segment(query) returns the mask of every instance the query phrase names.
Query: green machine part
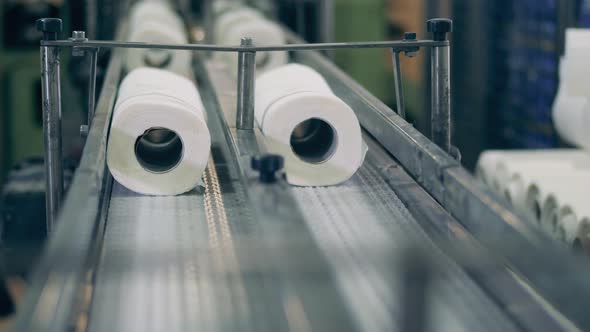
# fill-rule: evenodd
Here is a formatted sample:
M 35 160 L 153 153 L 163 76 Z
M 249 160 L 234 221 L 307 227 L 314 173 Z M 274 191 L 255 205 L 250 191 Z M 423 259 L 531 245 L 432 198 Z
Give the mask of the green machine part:
M 389 20 L 387 14 L 387 0 L 335 0 L 335 35 L 336 41 L 377 41 L 388 40 L 392 38 L 388 33 Z M 381 100 L 395 109 L 395 101 L 394 84 L 391 51 L 382 49 L 371 49 L 369 50 L 343 50 L 335 52 L 334 61 L 340 67 Z M 424 116 L 423 111 L 424 103 L 422 86 L 416 82 L 404 79 L 403 81 L 406 110 L 411 118 L 416 121 L 422 121 Z
M 38 157 L 43 155 L 43 136 L 41 98 L 40 51 L 38 47 L 15 48 L 7 48 L 0 39 L 0 182 L 2 182 L 10 168 L 24 159 L 31 157 Z M 67 154 L 69 150 L 75 149 L 74 145 L 80 145 L 78 129 L 84 116 L 81 104 L 80 89 L 75 89 L 69 79 L 66 71 L 71 55 L 68 49 L 63 49 L 61 59 L 61 71 L 62 111 L 64 138 L 64 150 Z M 69 17 L 65 6 L 60 11 L 62 17 Z M 68 20 L 64 20 L 64 37 L 69 28 Z M 4 16 L 4 8 L 0 4 L 0 15 Z M 0 24 L 0 37 L 2 34 L 2 24 Z

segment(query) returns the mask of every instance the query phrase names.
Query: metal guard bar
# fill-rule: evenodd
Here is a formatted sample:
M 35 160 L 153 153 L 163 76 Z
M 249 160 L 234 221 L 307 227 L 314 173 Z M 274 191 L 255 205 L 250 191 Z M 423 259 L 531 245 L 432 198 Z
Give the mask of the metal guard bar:
M 320 50 L 353 49 L 388 48 L 398 51 L 411 51 L 418 47 L 444 47 L 450 45 L 449 41 L 417 40 L 414 41 L 354 42 L 331 43 L 291 44 L 283 45 L 261 46 L 253 46 L 249 47 L 249 51 L 254 52 L 274 52 L 283 51 Z M 41 46 L 51 47 L 102 48 L 121 48 L 144 49 L 160 49 L 217 52 L 239 52 L 243 51 L 243 46 L 224 46 L 205 44 L 157 44 L 138 42 L 95 41 L 97 40 L 82 41 L 64 40 L 48 41 L 42 40 Z

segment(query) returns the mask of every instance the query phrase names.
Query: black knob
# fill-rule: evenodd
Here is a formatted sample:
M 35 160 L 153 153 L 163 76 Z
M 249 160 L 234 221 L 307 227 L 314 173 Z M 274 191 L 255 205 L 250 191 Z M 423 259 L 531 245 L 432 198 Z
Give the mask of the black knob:
M 273 183 L 277 181 L 276 173 L 283 169 L 284 165 L 284 158 L 279 155 L 268 154 L 260 157 L 253 157 L 251 161 L 251 165 L 253 169 L 258 171 L 260 175 L 260 181 L 264 183 Z
M 55 18 L 44 18 L 37 20 L 36 25 L 39 31 L 43 32 L 44 36 L 43 35 L 44 40 L 57 40 L 58 36 L 63 30 L 63 24 L 61 19 Z
M 404 35 L 404 40 L 416 40 L 417 38 L 417 34 L 414 32 L 405 32 Z
M 427 22 L 427 30 L 433 34 L 433 41 L 443 41 L 447 40 L 447 33 L 452 32 L 453 28 L 453 21 L 449 19 L 439 18 L 435 19 L 432 19 Z

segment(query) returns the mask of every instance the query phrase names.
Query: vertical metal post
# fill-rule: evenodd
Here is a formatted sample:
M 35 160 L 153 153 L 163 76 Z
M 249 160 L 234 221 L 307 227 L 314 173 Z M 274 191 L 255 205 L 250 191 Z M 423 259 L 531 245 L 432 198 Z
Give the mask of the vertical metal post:
M 254 45 L 252 39 L 248 37 L 244 37 L 241 41 L 241 45 L 244 50 L 238 51 L 238 76 L 237 99 L 237 105 L 236 128 L 244 130 L 253 130 L 255 117 L 255 85 L 256 63 L 256 52 L 247 49 Z
M 41 46 L 41 64 L 42 86 L 43 117 L 45 169 L 46 187 L 46 211 L 47 231 L 51 232 L 57 219 L 64 189 L 63 176 L 62 153 L 61 107 L 60 54 L 60 49 L 56 47 Z M 57 40 L 58 34 L 62 32 L 63 27 L 61 19 L 47 18 L 37 20 L 37 27 L 39 31 L 43 32 L 43 40 L 47 41 L 52 40 Z
M 89 131 L 91 126 L 95 111 L 96 91 L 96 81 L 97 61 L 99 49 L 97 48 L 95 49 L 89 49 L 88 52 L 89 56 L 90 70 L 88 86 L 88 117 L 87 121 L 88 125 L 88 129 Z
M 334 33 L 335 26 L 334 11 L 335 11 L 334 4 L 334 0 L 322 0 L 321 3 L 322 8 L 321 9 L 321 20 L 322 32 L 321 30 L 322 41 L 326 43 L 333 42 L 335 38 Z M 326 51 L 325 53 L 327 57 L 332 58 L 334 53 L 331 51 Z
M 449 154 L 453 154 L 451 139 L 452 134 L 451 113 L 451 83 L 450 60 L 450 46 L 443 46 L 433 47 L 431 57 L 431 110 L 432 140 Z M 448 41 L 447 34 L 452 31 L 452 21 L 448 19 L 433 19 L 428 21 L 428 31 L 433 34 L 433 40 L 438 41 Z
M 400 56 L 398 51 L 392 50 L 393 65 L 394 75 L 395 83 L 394 81 L 398 115 L 404 119 L 406 118 L 405 108 L 405 104 L 401 71 Z

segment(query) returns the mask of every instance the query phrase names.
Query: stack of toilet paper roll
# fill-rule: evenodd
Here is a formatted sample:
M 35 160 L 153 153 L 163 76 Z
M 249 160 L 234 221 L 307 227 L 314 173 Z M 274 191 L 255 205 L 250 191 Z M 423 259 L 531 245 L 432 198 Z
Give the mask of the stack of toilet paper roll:
M 255 119 L 264 136 L 266 145 L 269 151 L 285 157 L 285 170 L 289 184 L 300 186 L 326 186 L 339 184 L 351 178 L 363 163 L 367 150 L 366 144 L 363 140 L 359 122 L 353 110 L 334 94 L 322 76 L 311 68 L 297 64 L 290 64 L 266 73 L 256 80 L 256 96 Z
M 240 45 L 242 37 L 251 37 L 255 46 L 274 45 L 281 45 L 286 43 L 286 39 L 280 26 L 267 19 L 258 11 L 248 7 L 227 5 L 220 8 L 214 24 L 214 43 L 221 45 Z M 256 55 L 256 69 L 258 74 L 260 74 L 281 66 L 288 62 L 288 54 L 285 52 L 258 52 Z M 226 64 L 228 71 L 235 76 L 237 75 L 238 57 L 236 53 L 224 53 L 214 53 L 215 58 Z
M 583 221 L 587 219 L 590 211 L 584 201 L 590 186 L 590 155 L 586 151 L 573 149 L 564 150 L 516 151 L 487 151 L 482 154 L 477 166 L 477 176 L 499 194 L 504 197 L 519 211 L 528 216 L 547 232 L 572 245 L 578 235 L 578 229 Z
M 189 191 L 201 183 L 201 178 L 209 159 L 211 142 L 203 106 L 197 89 L 193 82 L 181 76 L 168 71 L 150 68 L 141 68 L 133 71 L 127 75 L 121 84 L 113 115 L 107 151 L 107 164 L 113 176 L 120 184 L 137 193 L 149 195 L 178 195 Z
M 189 42 L 187 33 L 183 22 L 181 19 L 165 1 L 141 1 L 132 6 L 129 23 L 129 31 L 128 40 L 134 42 L 143 42 L 165 44 L 186 44 Z M 142 67 L 150 67 L 168 70 L 184 76 L 190 71 L 192 55 L 189 51 L 150 49 L 128 49 L 127 53 L 126 66 L 128 71 Z
M 590 150 L 590 131 L 587 129 L 590 125 L 590 86 L 588 79 L 590 76 L 590 66 L 587 61 L 590 56 L 590 29 L 568 29 L 566 32 L 566 46 L 565 53 L 560 62 L 560 85 L 553 109 L 553 117 L 556 129 L 564 140 L 573 145 Z

